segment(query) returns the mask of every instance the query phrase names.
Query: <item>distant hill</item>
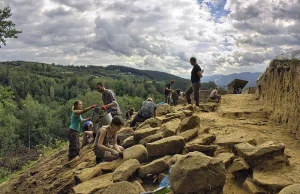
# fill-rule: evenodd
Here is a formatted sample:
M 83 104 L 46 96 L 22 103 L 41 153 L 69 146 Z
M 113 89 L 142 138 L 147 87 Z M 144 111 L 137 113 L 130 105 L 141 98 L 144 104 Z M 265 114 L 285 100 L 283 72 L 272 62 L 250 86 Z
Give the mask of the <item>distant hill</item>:
M 262 73 L 260 72 L 244 72 L 242 73 L 237 73 L 226 75 L 219 75 L 205 76 L 202 78 L 202 82 L 207 82 L 212 81 L 216 83 L 217 85 L 221 86 L 225 86 L 234 79 L 241 79 L 249 81 L 247 85 L 245 87 L 257 86 L 256 85 L 256 81 Z
M 105 67 L 105 69 L 110 70 L 117 70 L 123 73 L 126 73 L 139 75 L 144 76 L 150 79 L 158 81 L 175 80 L 188 81 L 189 83 L 189 80 L 182 78 L 172 74 L 170 74 L 163 72 L 148 70 L 141 70 L 129 67 L 121 66 L 110 65 L 110 66 Z

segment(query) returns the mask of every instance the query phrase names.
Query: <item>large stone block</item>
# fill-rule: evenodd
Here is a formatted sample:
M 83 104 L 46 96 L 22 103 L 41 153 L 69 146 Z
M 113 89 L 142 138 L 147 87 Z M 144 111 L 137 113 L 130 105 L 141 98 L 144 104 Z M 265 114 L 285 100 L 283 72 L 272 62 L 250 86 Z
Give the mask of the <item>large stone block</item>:
M 176 135 L 177 131 L 178 131 L 180 126 L 181 120 L 177 118 L 178 119 L 174 119 L 166 123 L 161 126 L 161 131 L 165 132 L 164 133 L 164 136 L 167 137 L 171 136 Z
M 185 144 L 184 138 L 179 136 L 173 136 L 165 138 L 164 138 L 160 140 L 150 143 L 147 144 L 146 147 L 148 151 L 149 156 L 152 157 L 162 156 L 174 154 L 179 154 L 183 152 Z
M 151 135 L 156 134 L 159 129 L 160 128 L 145 128 L 147 129 L 142 129 L 138 130 L 133 133 L 134 137 L 134 139 L 138 142 L 143 139 Z
M 167 157 L 160 158 L 151 162 L 151 163 L 141 166 L 138 170 L 139 176 L 142 178 L 146 178 L 148 174 L 157 175 L 166 170 L 169 169 L 168 161 L 171 157 L 169 156 L 165 156 Z
M 221 193 L 223 189 L 224 183 L 225 185 L 226 176 L 224 164 L 219 160 L 215 158 L 208 157 L 202 153 L 196 152 L 192 152 L 179 159 L 172 168 L 170 176 L 172 192 L 177 193 L 195 193 L 199 194 L 214 193 Z
M 146 148 L 142 145 L 135 145 L 131 147 L 124 150 L 123 153 L 123 159 L 126 160 L 132 159 L 136 159 L 141 163 L 146 162 L 148 159 L 148 153 Z
M 164 137 L 163 132 L 159 132 L 153 135 L 151 135 L 141 140 L 139 143 L 145 146 L 146 146 L 147 143 L 151 143 L 159 140 L 163 138 Z
M 200 120 L 199 116 L 193 115 L 195 116 L 193 116 L 186 118 L 181 122 L 180 127 L 178 131 L 178 133 L 181 133 L 188 130 L 196 128 L 200 126 Z
M 114 171 L 112 176 L 113 180 L 113 182 L 119 182 L 128 180 L 129 177 L 132 176 L 139 167 L 140 165 L 139 161 L 136 159 L 130 159 L 126 161 L 121 165 Z

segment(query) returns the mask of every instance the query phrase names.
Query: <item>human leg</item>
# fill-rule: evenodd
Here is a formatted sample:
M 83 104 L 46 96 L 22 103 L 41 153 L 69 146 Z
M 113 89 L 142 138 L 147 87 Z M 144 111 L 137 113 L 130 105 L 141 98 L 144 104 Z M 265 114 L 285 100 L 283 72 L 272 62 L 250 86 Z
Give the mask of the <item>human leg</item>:
M 69 161 L 73 159 L 74 158 L 79 155 L 80 145 L 79 140 L 79 136 L 78 132 L 75 131 L 71 129 L 68 129 L 68 133 L 69 147 L 69 153 L 68 155 Z
M 192 84 L 194 94 L 194 98 L 196 106 L 199 106 L 200 96 L 199 97 L 200 87 L 201 86 L 200 82 L 197 82 Z
M 188 104 L 191 104 L 191 98 L 190 97 L 193 91 L 193 90 L 192 86 L 189 86 L 186 91 L 185 94 L 186 100 Z
M 146 118 L 138 114 L 137 114 L 132 121 L 130 125 L 130 127 L 135 127 L 136 123 L 139 122 L 143 122 L 149 118 Z

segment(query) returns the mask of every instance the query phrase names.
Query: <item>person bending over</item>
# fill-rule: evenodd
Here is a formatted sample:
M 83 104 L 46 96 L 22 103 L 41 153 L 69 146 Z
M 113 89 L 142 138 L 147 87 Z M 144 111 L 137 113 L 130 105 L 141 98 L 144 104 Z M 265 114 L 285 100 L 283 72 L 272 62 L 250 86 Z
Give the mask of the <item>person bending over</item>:
M 91 138 L 93 138 L 93 129 L 92 131 L 93 126 L 93 122 L 89 120 L 85 122 L 83 128 L 83 137 L 82 144 L 81 148 L 90 143 L 89 140 Z
M 103 127 L 98 130 L 96 136 L 94 146 L 94 152 L 96 156 L 96 163 L 98 164 L 103 161 L 110 161 L 115 160 L 119 158 L 119 153 L 120 153 L 125 149 L 121 146 L 117 145 L 117 132 L 121 130 L 124 125 L 124 122 L 120 116 L 115 116 L 112 120 L 111 124 L 108 126 Z
M 130 127 L 134 128 L 137 122 L 143 122 L 152 117 L 156 117 L 157 113 L 157 109 L 155 104 L 153 102 L 152 98 L 148 98 L 146 102 L 145 100 L 142 104 L 142 106 L 138 113 L 134 118 L 130 125 Z

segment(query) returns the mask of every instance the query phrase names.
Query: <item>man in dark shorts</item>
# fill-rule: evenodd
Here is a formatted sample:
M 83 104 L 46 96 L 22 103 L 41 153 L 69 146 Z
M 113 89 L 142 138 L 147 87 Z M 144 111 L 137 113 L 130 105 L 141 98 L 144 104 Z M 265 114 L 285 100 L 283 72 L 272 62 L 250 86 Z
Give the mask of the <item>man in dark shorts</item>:
M 102 94 L 102 99 L 104 106 L 103 104 L 102 109 L 108 111 L 106 112 L 111 113 L 112 117 L 120 115 L 121 113 L 119 105 L 115 97 L 115 95 L 113 91 L 105 88 L 103 83 L 97 83 L 96 88 L 97 86 L 98 91 Z
M 202 74 L 203 72 L 200 67 L 197 63 L 196 59 L 195 57 L 191 57 L 190 62 L 193 67 L 192 71 L 191 72 L 191 77 L 192 87 L 194 94 L 194 98 L 196 106 L 200 107 L 199 106 L 200 96 L 199 97 L 200 87 L 201 85 L 200 80 L 203 76 Z M 186 93 L 186 97 L 188 105 L 189 104 L 191 104 L 191 100 L 190 95 L 192 93 Z
M 164 100 L 166 100 L 163 102 L 168 103 L 169 103 L 168 100 L 169 96 L 171 92 L 172 91 L 171 86 L 172 85 L 176 82 L 172 80 L 173 81 L 169 81 L 171 82 L 165 85 L 165 90 L 164 94 L 165 98 Z

